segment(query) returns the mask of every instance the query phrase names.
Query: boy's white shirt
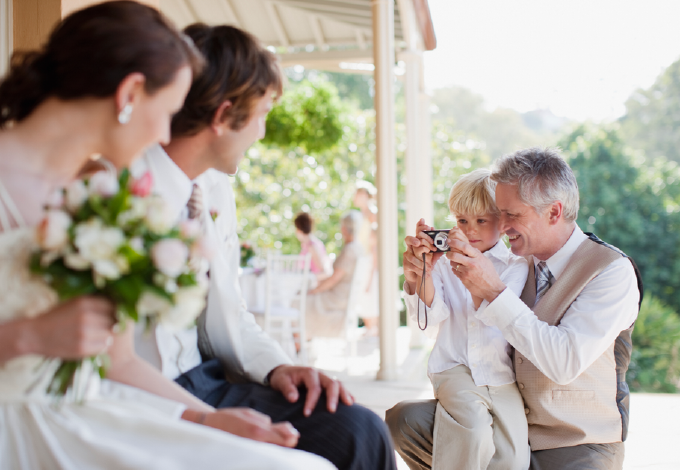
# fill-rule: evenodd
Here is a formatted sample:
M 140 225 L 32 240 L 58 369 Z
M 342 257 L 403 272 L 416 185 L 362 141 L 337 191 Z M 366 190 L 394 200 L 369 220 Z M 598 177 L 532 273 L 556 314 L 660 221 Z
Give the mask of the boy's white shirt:
M 211 169 L 192 182 L 158 144 L 149 149 L 131 168 L 132 175 L 137 177 L 149 170 L 154 178 L 153 192 L 164 198 L 178 220 L 186 216 L 186 207 L 195 182 L 201 187 L 203 195 L 204 219 L 207 235 L 217 244 L 217 252 L 210 266 L 211 270 L 206 327 L 215 354 L 234 372 L 243 372 L 251 380 L 262 383 L 269 372 L 279 365 L 292 363 L 281 347 L 258 326 L 252 314 L 248 311 L 240 292 L 238 273 L 240 246 L 238 238 L 234 196 L 228 176 Z M 136 332 L 135 349 L 139 355 L 162 371 L 165 376 L 174 379 L 201 363 L 198 347 L 196 327 L 174 333 L 159 325 L 151 334 L 144 334 L 139 327 Z M 211 219 L 210 211 L 217 212 L 216 220 Z
M 432 272 L 432 279 L 434 287 L 434 297 L 431 307 L 427 309 L 428 324 L 425 332 L 431 337 L 437 338 L 428 362 L 428 375 L 450 369 L 458 365 L 465 365 L 470 368 L 476 386 L 499 386 L 515 382 L 515 377 L 511 357 L 512 348 L 503 336 L 498 328 L 487 326 L 476 318 L 489 303 L 485 301 L 475 310 L 471 295 L 461 282 L 453 273 L 448 259 L 444 255 L 436 264 Z M 483 253 L 492 263 L 504 284 L 519 296 L 524 288 L 528 273 L 528 264 L 525 258 L 514 255 L 500 240 L 495 246 Z M 424 303 L 418 301 L 417 292 L 409 292 L 404 285 L 405 301 L 410 317 L 417 321 L 418 308 L 420 308 L 420 325 L 424 326 Z

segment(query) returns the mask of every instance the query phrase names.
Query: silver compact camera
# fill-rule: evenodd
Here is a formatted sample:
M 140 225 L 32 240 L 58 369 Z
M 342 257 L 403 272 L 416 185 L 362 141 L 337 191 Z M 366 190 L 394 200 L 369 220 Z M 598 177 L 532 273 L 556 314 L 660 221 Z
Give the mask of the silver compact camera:
M 447 242 L 448 236 L 450 229 L 441 229 L 443 230 L 438 230 L 424 231 L 424 233 L 431 237 L 434 243 L 437 252 L 449 252 L 450 248 Z

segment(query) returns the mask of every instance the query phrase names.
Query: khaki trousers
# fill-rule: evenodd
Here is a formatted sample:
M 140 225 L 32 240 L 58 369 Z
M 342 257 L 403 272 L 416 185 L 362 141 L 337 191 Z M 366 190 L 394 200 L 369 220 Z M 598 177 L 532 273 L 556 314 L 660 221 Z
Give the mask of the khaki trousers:
M 496 387 L 476 385 L 467 366 L 460 365 L 451 369 L 432 375 L 431 379 L 438 404 L 436 409 L 433 436 L 433 450 L 432 469 L 440 470 L 527 470 L 529 466 L 530 452 L 528 441 L 528 428 L 522 398 L 515 383 Z
M 428 470 L 432 469 L 433 439 L 436 411 L 438 402 L 434 400 L 415 400 L 400 402 L 386 412 L 386 422 L 388 426 L 397 451 L 411 470 Z M 571 447 L 566 447 L 532 452 L 530 470 L 621 470 L 625 451 L 623 442 L 610 444 L 588 444 Z

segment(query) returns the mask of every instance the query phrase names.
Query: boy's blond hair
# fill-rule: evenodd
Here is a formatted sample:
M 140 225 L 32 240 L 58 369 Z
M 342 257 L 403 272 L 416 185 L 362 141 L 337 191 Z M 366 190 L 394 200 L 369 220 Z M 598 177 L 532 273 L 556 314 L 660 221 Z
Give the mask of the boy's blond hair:
M 475 215 L 492 214 L 498 214 L 498 210 L 495 202 L 495 193 L 496 183 L 490 179 L 491 171 L 487 169 L 478 169 L 461 176 L 453 186 L 450 193 L 448 203 L 449 208 L 452 215 L 469 214 Z

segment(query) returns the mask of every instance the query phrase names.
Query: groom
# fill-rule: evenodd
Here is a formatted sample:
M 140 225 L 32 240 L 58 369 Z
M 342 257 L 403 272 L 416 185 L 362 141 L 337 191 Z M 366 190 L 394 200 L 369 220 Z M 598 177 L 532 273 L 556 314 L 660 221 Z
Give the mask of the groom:
M 392 443 L 384 422 L 369 410 L 353 403 L 353 398 L 338 381 L 312 368 L 294 366 L 278 344 L 260 329 L 242 299 L 238 282 L 239 246 L 234 198 L 228 175 L 235 174 L 246 150 L 265 134 L 265 120 L 273 102 L 282 93 L 282 76 L 275 57 L 247 33 L 232 27 L 195 24 L 184 30 L 208 61 L 204 71 L 195 77 L 183 108 L 173 119 L 171 140 L 169 145 L 152 147 L 132 172 L 151 171 L 154 178 L 154 190 L 170 202 L 177 217 L 196 219 L 216 246 L 216 255 L 210 263 L 210 286 L 206 310 L 197 321 L 197 328 L 174 334 L 159 326 L 152 335 L 137 335 L 136 352 L 201 400 L 217 408 L 250 408 L 269 416 L 272 422 L 288 421 L 301 433 L 296 448 L 323 456 L 340 469 L 395 469 Z M 236 434 L 263 441 L 262 415 L 258 413 L 241 413 Z

